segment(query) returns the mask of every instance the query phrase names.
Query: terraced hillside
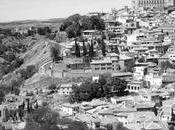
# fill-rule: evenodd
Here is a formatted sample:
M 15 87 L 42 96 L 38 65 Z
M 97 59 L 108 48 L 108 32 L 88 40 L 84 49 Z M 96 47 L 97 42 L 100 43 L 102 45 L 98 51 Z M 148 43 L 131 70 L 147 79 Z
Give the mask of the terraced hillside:
M 23 54 L 23 56 L 21 57 L 23 57 L 25 62 L 24 64 L 25 66 L 30 65 L 34 65 L 41 66 L 46 63 L 52 60 L 51 57 L 51 53 L 50 49 L 52 46 L 56 46 L 59 45 L 54 42 L 47 40 L 43 39 L 45 40 L 40 40 L 35 43 L 33 43 L 35 44 L 31 46 L 25 54 Z

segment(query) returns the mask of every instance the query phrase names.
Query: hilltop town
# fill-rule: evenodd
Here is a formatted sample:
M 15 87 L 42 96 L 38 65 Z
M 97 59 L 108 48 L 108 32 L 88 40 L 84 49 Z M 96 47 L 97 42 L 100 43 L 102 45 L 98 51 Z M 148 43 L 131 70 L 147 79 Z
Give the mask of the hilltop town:
M 54 19 L 46 21 L 30 21 L 6 23 L 0 24 L 0 125 L 2 129 L 23 130 L 107 130 L 175 130 L 175 23 L 175 0 L 132 0 L 132 7 L 125 6 L 121 9 L 111 9 L 110 13 L 98 12 L 91 12 L 86 15 L 75 14 L 65 19 Z

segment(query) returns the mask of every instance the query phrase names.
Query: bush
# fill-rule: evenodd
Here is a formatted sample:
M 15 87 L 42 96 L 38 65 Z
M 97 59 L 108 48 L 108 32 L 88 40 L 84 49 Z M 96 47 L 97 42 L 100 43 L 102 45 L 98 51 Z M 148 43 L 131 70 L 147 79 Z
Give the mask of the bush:
M 33 65 L 28 66 L 26 67 L 28 68 L 20 70 L 21 77 L 25 80 L 33 76 L 37 71 L 36 67 Z
M 27 116 L 26 124 L 27 122 L 25 129 L 23 130 L 58 130 L 62 129 L 57 126 L 58 124 L 61 125 L 66 125 L 69 127 L 65 130 L 88 130 L 86 124 L 76 121 L 73 121 L 65 118 L 61 119 L 59 115 L 59 114 L 56 113 L 52 111 L 47 107 L 43 107 L 36 110 Z
M 55 62 L 62 59 L 61 56 L 61 49 L 59 45 L 59 47 L 53 46 L 50 48 L 51 54 L 51 55 L 53 62 Z
M 101 76 L 98 83 L 94 82 L 88 80 L 83 83 L 82 85 L 78 86 L 73 86 L 73 91 L 71 96 L 70 97 L 70 102 L 77 102 L 86 101 L 90 101 L 95 98 L 108 97 L 117 96 L 121 96 L 128 95 L 128 93 L 129 92 L 125 91 L 127 84 L 127 82 L 123 80 L 118 79 L 118 78 L 111 77 L 105 76 L 107 77 Z
M 73 15 L 67 18 L 60 27 L 60 31 L 66 31 L 66 32 L 68 36 L 68 38 L 80 37 L 78 36 L 80 36 L 82 31 L 85 30 L 89 29 L 90 30 L 95 29 L 99 30 L 103 30 L 105 29 L 105 25 L 103 20 L 100 17 L 96 16 L 89 17 L 87 16 L 81 16 L 78 14 L 74 14 L 76 15 Z

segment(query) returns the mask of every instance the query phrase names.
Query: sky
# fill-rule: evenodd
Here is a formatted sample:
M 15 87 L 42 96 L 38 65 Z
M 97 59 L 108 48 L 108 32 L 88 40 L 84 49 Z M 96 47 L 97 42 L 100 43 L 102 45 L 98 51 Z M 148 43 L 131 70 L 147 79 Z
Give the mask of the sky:
M 92 12 L 99 11 L 108 12 L 113 8 L 119 9 L 126 5 L 130 5 L 130 1 L 132 0 L 0 0 L 0 22 L 4 22 L 20 20 L 32 20 L 36 19 L 37 20 L 41 19 L 58 18 L 64 18 L 76 13 L 85 14 Z

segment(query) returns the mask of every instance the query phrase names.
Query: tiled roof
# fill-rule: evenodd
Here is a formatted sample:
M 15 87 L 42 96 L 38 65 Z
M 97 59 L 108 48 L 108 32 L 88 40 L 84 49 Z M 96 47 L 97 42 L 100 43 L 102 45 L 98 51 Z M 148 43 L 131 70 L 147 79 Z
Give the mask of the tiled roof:
M 145 129 L 147 130 L 161 130 L 163 128 L 157 123 L 152 122 L 148 124 L 145 126 Z
M 79 113 L 78 115 L 77 113 L 75 117 L 77 117 L 75 118 L 83 122 L 89 123 L 94 122 L 92 123 L 100 122 L 100 119 L 94 116 L 89 114 Z

